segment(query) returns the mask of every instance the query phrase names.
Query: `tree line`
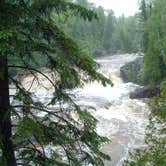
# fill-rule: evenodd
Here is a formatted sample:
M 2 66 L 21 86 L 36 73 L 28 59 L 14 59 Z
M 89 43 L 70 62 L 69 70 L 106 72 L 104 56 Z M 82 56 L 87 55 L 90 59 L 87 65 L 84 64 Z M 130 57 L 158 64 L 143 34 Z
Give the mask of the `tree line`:
M 92 10 L 96 12 L 98 18 L 89 22 L 77 16 L 72 16 L 69 14 L 65 14 L 57 16 L 57 15 L 53 16 L 56 21 L 59 22 L 59 26 L 65 30 L 66 34 L 70 36 L 74 40 L 85 50 L 91 55 L 110 55 L 118 53 L 128 53 L 137 52 L 141 50 L 140 42 L 141 36 L 141 32 L 138 27 L 139 23 L 139 18 L 137 15 L 128 17 L 123 16 L 116 17 L 111 9 L 106 11 L 102 6 L 96 7 L 95 4 L 91 3 L 86 0 L 76 0 L 75 3 L 85 7 Z
M 118 53 L 129 53 L 136 52 L 140 51 L 140 45 L 141 31 L 138 30 L 139 19 L 137 15 L 129 17 L 125 17 L 124 15 L 117 17 L 115 16 L 113 11 L 111 10 L 106 10 L 102 7 L 101 6 L 97 7 L 94 6 L 94 4 L 90 3 L 86 0 L 76 0 L 76 4 L 77 3 L 86 7 L 86 8 L 93 9 L 97 14 L 98 18 L 97 20 L 93 20 L 90 22 L 88 22 L 78 17 L 74 17 L 69 19 L 69 22 L 66 23 L 66 29 L 69 35 L 81 45 L 85 48 L 87 49 L 87 51 L 95 56 L 96 55 L 105 54 L 110 55 Z

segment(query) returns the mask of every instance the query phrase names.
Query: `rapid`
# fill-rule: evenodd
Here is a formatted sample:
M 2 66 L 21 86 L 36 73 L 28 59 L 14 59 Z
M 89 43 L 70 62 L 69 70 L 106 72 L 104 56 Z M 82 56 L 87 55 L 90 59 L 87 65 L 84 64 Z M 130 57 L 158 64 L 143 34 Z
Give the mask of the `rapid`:
M 96 82 L 88 83 L 87 82 L 83 88 L 77 88 L 71 92 L 76 96 L 75 100 L 82 108 L 86 108 L 98 121 L 96 130 L 99 135 L 107 137 L 112 140 L 110 144 L 106 144 L 101 147 L 101 150 L 111 156 L 112 160 L 111 163 L 105 161 L 105 166 L 122 166 L 124 161 L 128 156 L 128 152 L 133 149 L 139 147 L 144 146 L 144 140 L 145 130 L 148 123 L 148 118 L 149 110 L 148 106 L 144 100 L 130 99 L 129 94 L 140 86 L 133 83 L 124 83 L 120 77 L 120 67 L 124 65 L 128 62 L 135 60 L 139 56 L 136 54 L 124 54 L 122 55 L 117 55 L 99 58 L 95 60 L 101 65 L 100 72 L 111 79 L 114 84 L 114 87 L 108 86 L 104 87 L 100 84 Z M 51 98 L 52 94 L 52 88 L 48 81 L 41 77 L 37 79 L 39 79 L 46 88 L 41 87 L 36 83 L 32 89 L 40 99 L 40 101 L 46 103 Z M 33 79 L 33 75 L 25 77 L 22 83 L 26 89 L 31 86 Z M 15 94 L 15 90 L 11 89 L 9 94 Z M 47 74 L 51 76 L 48 70 Z
M 113 81 L 114 85 L 113 87 L 109 86 L 104 87 L 98 83 L 94 83 L 86 84 L 83 89 L 76 89 L 75 92 L 77 95 L 77 103 L 83 107 L 86 107 L 94 117 L 98 120 L 97 131 L 99 135 L 105 136 L 111 139 L 111 143 L 103 146 L 101 148 L 102 151 L 110 155 L 112 159 L 111 163 L 105 163 L 105 166 L 122 166 L 125 158 L 127 158 L 129 150 L 140 147 L 144 145 L 144 139 L 145 131 L 148 121 L 148 115 L 149 109 L 147 104 L 142 100 L 132 99 L 128 98 L 130 93 L 140 86 L 132 83 L 124 83 L 120 77 L 120 67 L 127 63 L 133 61 L 139 56 L 135 54 L 125 54 L 123 55 L 116 55 L 108 57 L 100 58 L 96 60 L 101 66 L 100 71 L 102 73 L 108 77 Z

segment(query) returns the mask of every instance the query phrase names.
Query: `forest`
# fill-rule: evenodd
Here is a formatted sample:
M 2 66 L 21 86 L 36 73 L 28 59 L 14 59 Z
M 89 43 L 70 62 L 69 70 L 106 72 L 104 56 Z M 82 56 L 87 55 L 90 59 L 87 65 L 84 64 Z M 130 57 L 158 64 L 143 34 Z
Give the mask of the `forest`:
M 117 87 L 110 73 L 109 77 L 104 73 L 100 72 L 101 64 L 97 62 L 102 58 L 113 58 L 120 55 L 127 56 L 128 54 L 139 55 L 143 58 L 141 66 L 141 73 L 139 78 L 143 86 L 147 88 L 159 87 L 160 92 L 148 100 L 148 106 L 150 109 L 148 116 L 148 124 L 145 128 L 145 138 L 143 147 L 133 147 L 121 165 L 130 166 L 166 166 L 166 130 L 165 126 L 166 120 L 166 0 L 139 0 L 139 12 L 132 16 L 127 17 L 124 15 L 117 17 L 112 9 L 108 10 L 84 0 L 1 0 L 0 3 L 0 166 L 78 166 L 109 166 L 114 159 L 109 153 L 105 153 L 101 147 L 111 144 L 113 140 L 104 135 L 98 133 L 97 128 L 100 118 L 94 116 L 88 109 L 93 107 L 82 107 L 75 99 L 80 93 L 74 90 L 97 82 L 104 87 Z M 43 80 L 47 80 L 44 84 L 46 90 L 42 91 L 43 85 L 41 85 Z M 30 80 L 27 88 L 26 78 Z M 91 96 L 82 96 L 90 100 Z M 33 90 L 35 84 L 37 88 Z M 43 94 L 47 96 L 42 97 Z

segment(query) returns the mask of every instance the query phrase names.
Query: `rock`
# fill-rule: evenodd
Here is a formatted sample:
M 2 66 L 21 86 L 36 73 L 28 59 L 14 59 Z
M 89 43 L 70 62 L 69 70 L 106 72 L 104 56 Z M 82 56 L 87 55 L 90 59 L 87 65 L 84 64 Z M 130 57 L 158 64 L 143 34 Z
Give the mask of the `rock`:
M 147 87 L 136 89 L 134 92 L 130 93 L 130 98 L 132 99 L 147 98 L 153 98 L 151 97 L 155 96 L 160 93 L 160 87 L 158 86 L 153 87 L 147 88 Z
M 143 82 L 141 78 L 142 72 L 141 66 L 142 66 L 143 59 L 140 55 L 140 57 L 136 58 L 137 59 L 132 62 L 130 62 L 120 68 L 120 75 L 122 79 L 125 83 L 130 82 L 131 82 L 135 83 L 139 85 L 143 85 Z
M 96 50 L 93 52 L 93 57 L 102 57 L 107 55 L 107 52 L 104 50 L 98 50 L 100 49 Z

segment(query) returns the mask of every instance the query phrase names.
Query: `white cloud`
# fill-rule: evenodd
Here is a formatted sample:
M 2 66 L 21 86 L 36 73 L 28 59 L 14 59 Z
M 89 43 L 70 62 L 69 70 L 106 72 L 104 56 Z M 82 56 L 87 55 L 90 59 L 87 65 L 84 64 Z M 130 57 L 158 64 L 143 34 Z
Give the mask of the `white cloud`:
M 138 10 L 139 6 L 138 4 L 138 0 L 90 0 L 88 1 L 96 4 L 96 6 L 102 6 L 106 9 L 112 9 L 117 17 L 118 16 L 119 16 L 123 14 L 126 16 L 130 16 L 135 14 Z

